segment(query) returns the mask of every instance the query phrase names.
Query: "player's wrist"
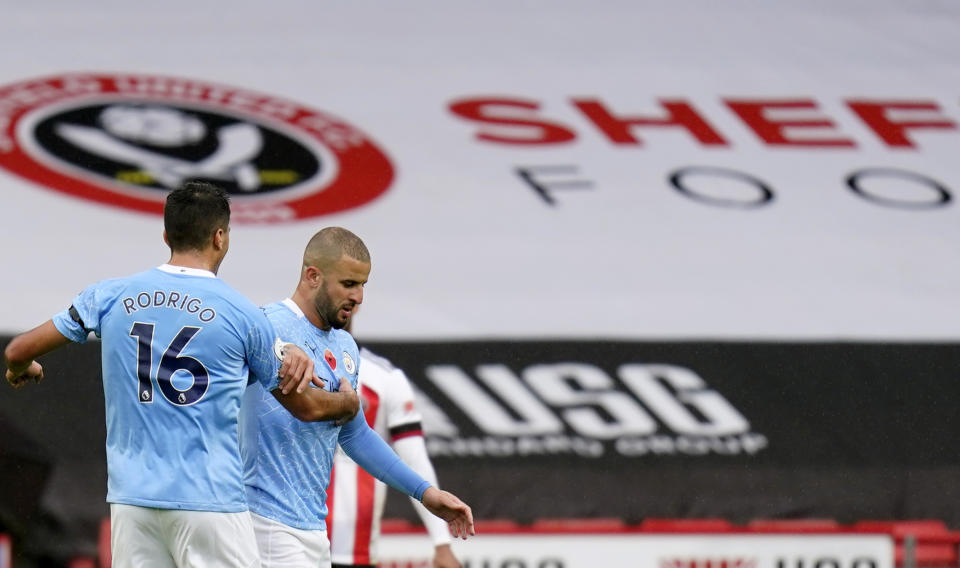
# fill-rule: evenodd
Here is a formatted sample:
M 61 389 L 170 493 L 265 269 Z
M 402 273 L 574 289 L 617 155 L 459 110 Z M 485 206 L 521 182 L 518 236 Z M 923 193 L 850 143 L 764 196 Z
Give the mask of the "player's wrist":
M 428 505 L 429 501 L 434 495 L 427 495 L 433 492 L 438 491 L 434 485 L 430 484 L 422 491 L 420 495 L 419 500 L 423 505 Z
M 34 362 L 31 358 L 29 361 L 16 363 L 8 361 L 7 364 L 7 369 L 10 374 L 13 378 L 19 378 L 26 374 L 29 369 Z

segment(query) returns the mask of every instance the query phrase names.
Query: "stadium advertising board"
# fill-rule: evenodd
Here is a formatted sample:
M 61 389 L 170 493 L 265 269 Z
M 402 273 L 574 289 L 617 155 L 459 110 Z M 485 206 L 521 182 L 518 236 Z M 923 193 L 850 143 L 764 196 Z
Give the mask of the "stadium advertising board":
M 318 27 L 278 35 L 268 54 L 240 30 L 258 26 L 263 13 L 246 5 L 231 10 L 237 29 L 207 23 L 224 35 L 216 39 L 174 25 L 147 31 L 126 49 L 114 49 L 110 34 L 84 32 L 102 25 L 99 12 L 80 5 L 58 6 L 57 16 L 72 24 L 52 41 L 24 25 L 6 25 L 4 38 L 48 65 L 11 57 L 0 73 L 0 202 L 10 214 L 0 230 L 4 243 L 29 233 L 31 246 L 6 249 L 7 264 L 37 275 L 54 259 L 72 259 L 63 276 L 42 284 L 11 278 L 0 330 L 11 333 L 30 328 L 91 282 L 143 270 L 166 259 L 159 215 L 164 192 L 186 177 L 202 177 L 229 187 L 236 206 L 231 249 L 220 274 L 258 305 L 288 293 L 303 245 L 321 225 L 345 225 L 365 239 L 373 254 L 373 269 L 359 334 L 384 340 L 510 338 L 956 340 L 958 321 L 940 315 L 960 309 L 960 268 L 952 259 L 958 234 L 955 150 L 960 134 L 955 34 L 931 32 L 951 20 L 955 6 L 872 1 L 866 27 L 861 9 L 773 2 L 733 10 L 726 4 L 685 8 L 640 2 L 586 3 L 479 10 L 468 18 L 438 0 L 417 0 L 414 12 L 433 16 L 413 23 L 400 7 L 324 6 L 301 17 Z M 137 29 L 143 16 L 126 5 L 110 7 L 111 29 Z M 5 22 L 44 21 L 45 7 L 14 6 Z M 679 30 L 715 30 L 705 50 Z M 232 47 L 224 64 L 192 55 L 217 55 L 224 44 Z M 162 9 L 191 14 L 191 3 L 175 0 Z M 162 45 L 181 45 L 186 57 L 154 49 Z M 490 33 L 512 23 L 523 33 Z
M 913 516 L 956 518 L 942 484 L 960 465 L 958 454 L 944 451 L 960 420 L 950 405 L 943 402 L 945 385 L 953 384 L 955 344 L 557 341 L 549 342 L 491 342 L 369 343 L 369 347 L 405 370 L 418 389 L 428 447 L 444 483 L 462 492 L 482 518 L 584 517 L 596 513 L 623 518 L 708 516 L 743 520 L 798 515 L 850 520 L 862 515 L 902 516 L 901 503 L 908 502 Z M 402 500 L 390 501 L 389 514 L 413 518 Z M 499 496 L 504 482 L 512 488 L 506 499 Z
M 780 536 L 758 535 L 598 535 L 498 534 L 494 535 L 479 535 L 467 541 L 453 543 L 454 548 L 465 568 L 590 568 L 596 566 L 615 568 L 894 568 L 894 549 L 890 536 L 872 535 L 798 535 Z M 428 568 L 432 561 L 424 535 L 385 535 L 381 543 L 381 568 Z

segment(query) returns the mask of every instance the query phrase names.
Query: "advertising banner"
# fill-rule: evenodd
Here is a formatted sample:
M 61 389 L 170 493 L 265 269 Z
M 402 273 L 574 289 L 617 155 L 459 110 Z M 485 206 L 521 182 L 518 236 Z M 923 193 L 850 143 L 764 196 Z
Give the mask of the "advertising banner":
M 358 332 L 383 340 L 509 338 L 956 340 L 960 323 L 941 314 L 960 311 L 960 265 L 954 263 L 960 178 L 954 152 L 960 139 L 959 38 L 947 24 L 959 16 L 955 2 L 654 2 L 565 0 L 546 4 L 496 1 L 468 8 L 437 0 L 390 5 L 367 1 L 311 4 L 279 0 L 267 16 L 259 5 L 231 6 L 226 27 L 219 8 L 196 14 L 194 2 L 173 0 L 149 18 L 134 4 L 24 3 L 8 7 L 0 29 L 13 49 L 0 56 L 0 227 L 6 262 L 21 274 L 42 275 L 52 264 L 64 268 L 56 278 L 10 278 L 5 283 L 0 332 L 23 332 L 61 308 L 91 282 L 145 270 L 168 259 L 160 214 L 167 191 L 189 178 L 219 183 L 232 193 L 234 213 L 231 247 L 220 276 L 260 305 L 292 293 L 306 240 L 323 225 L 344 225 L 366 239 L 374 262 Z M 174 25 L 162 14 L 184 16 L 192 25 Z M 37 34 L 33 21 L 57 33 Z M 267 32 L 271 41 L 250 41 Z
M 219 184 L 231 194 L 230 249 L 217 275 L 258 306 L 284 299 L 295 291 L 306 241 L 323 226 L 343 226 L 360 235 L 371 251 L 372 269 L 353 329 L 357 338 L 407 372 L 419 392 L 427 443 L 442 483 L 472 504 L 478 516 L 526 522 L 545 517 L 722 517 L 737 521 L 759 517 L 938 518 L 960 524 L 960 452 L 956 452 L 960 286 L 957 148 L 960 144 L 960 3 L 950 0 L 675 1 L 635 0 L 453 3 L 445 0 L 239 3 L 227 6 L 180 0 L 155 3 L 50 0 L 5 5 L 0 30 L 9 49 L 0 51 L 0 233 L 5 269 L 0 288 L 0 344 L 61 312 L 89 284 L 159 266 L 171 257 L 163 236 L 163 204 L 169 191 L 190 178 Z M 0 420 L 29 443 L 0 445 L 0 451 L 39 469 L 30 485 L 11 484 L 0 510 L 30 510 L 46 523 L 29 544 L 61 562 L 83 547 L 90 556 L 99 522 L 106 515 L 103 405 L 98 344 L 93 341 L 44 356 L 45 382 L 0 396 Z M 824 548 L 825 568 L 876 568 Z M 391 497 L 387 515 L 414 518 L 405 502 Z M 785 547 L 783 568 L 812 568 L 793 562 L 801 549 Z M 19 479 L 18 465 L 0 472 L 0 479 Z
M 850 522 L 865 518 L 937 518 L 960 523 L 960 494 L 954 481 L 960 473 L 960 454 L 951 450 L 960 421 L 952 401 L 960 398 L 960 385 L 955 379 L 957 344 L 689 342 L 490 342 L 372 343 L 367 346 L 405 370 L 417 389 L 427 444 L 441 483 L 471 504 L 478 518 L 530 522 L 542 518 L 618 517 L 630 523 L 646 518 L 725 518 L 742 523 L 755 518 L 818 517 Z M 45 498 L 56 501 L 56 515 L 87 520 L 63 527 L 95 527 L 105 513 L 104 418 L 99 372 L 99 343 L 93 342 L 70 346 L 45 357 L 46 379 L 36 388 L 25 388 L 0 399 L 0 412 L 47 455 L 58 457 Z M 408 501 L 392 492 L 386 507 L 388 516 L 416 520 Z
M 494 535 L 479 535 L 463 542 L 457 541 L 453 546 L 464 567 L 475 568 L 589 568 L 595 566 L 617 568 L 894 568 L 894 545 L 890 536 L 872 535 L 799 535 L 780 536 L 758 535 L 641 535 L 633 534 L 599 535 L 498 534 Z M 381 542 L 381 568 L 429 568 L 433 563 L 428 541 L 424 535 L 386 535 Z

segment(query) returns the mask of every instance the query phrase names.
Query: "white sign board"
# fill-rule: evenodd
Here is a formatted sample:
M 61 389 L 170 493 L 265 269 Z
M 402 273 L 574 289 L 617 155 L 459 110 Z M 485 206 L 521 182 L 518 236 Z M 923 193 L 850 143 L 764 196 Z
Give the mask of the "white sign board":
M 518 534 L 514 535 L 479 535 L 453 544 L 454 550 L 465 568 L 593 568 L 599 566 L 607 568 L 894 568 L 894 546 L 891 537 L 880 535 L 651 535 L 644 534 L 568 535 Z M 381 544 L 381 568 L 427 568 L 431 567 L 430 546 L 425 535 L 384 535 Z
M 450 3 L 442 0 L 329 2 L 214 5 L 199 11 L 191 0 L 170 0 L 145 11 L 138 2 L 15 2 L 5 7 L 0 32 L 9 48 L 0 53 L 0 223 L 4 262 L 0 332 L 24 331 L 67 306 L 77 292 L 94 281 L 138 272 L 167 260 L 159 211 L 165 191 L 191 175 L 234 186 L 235 226 L 221 276 L 259 305 L 284 298 L 294 290 L 305 242 L 323 225 L 345 225 L 367 240 L 374 266 L 356 332 L 368 340 L 504 338 L 960 339 L 960 302 L 958 145 L 960 141 L 960 34 L 955 33 L 960 3 L 947 1 L 715 2 L 591 1 Z

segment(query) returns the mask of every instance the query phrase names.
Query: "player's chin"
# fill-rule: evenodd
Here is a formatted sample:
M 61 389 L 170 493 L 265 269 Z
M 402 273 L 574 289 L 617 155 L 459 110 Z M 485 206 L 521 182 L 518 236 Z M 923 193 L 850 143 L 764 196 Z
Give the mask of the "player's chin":
M 344 310 L 342 309 L 338 311 L 336 316 L 331 323 L 333 328 L 339 329 L 343 329 L 346 325 L 349 319 L 351 312 L 348 310 Z

